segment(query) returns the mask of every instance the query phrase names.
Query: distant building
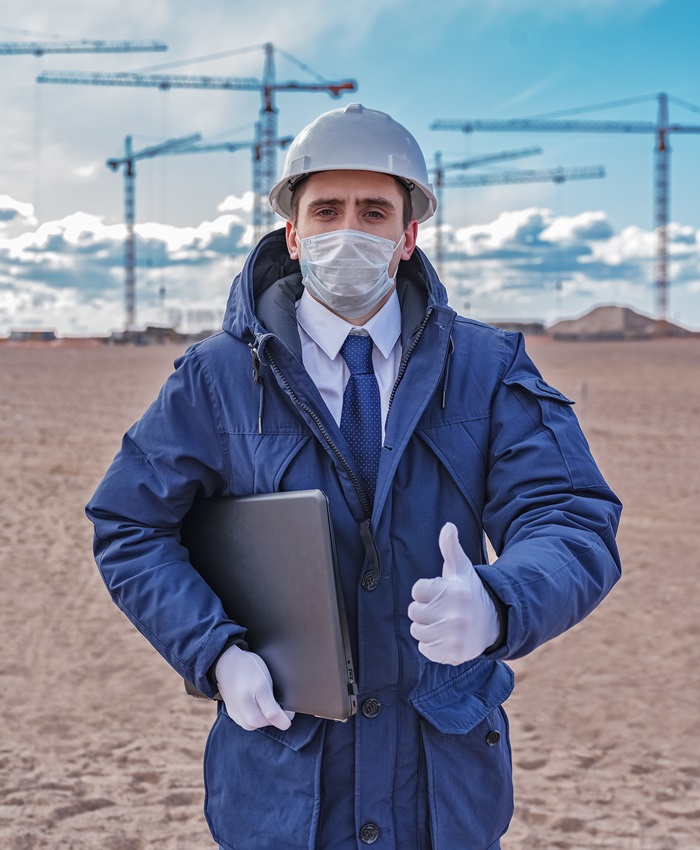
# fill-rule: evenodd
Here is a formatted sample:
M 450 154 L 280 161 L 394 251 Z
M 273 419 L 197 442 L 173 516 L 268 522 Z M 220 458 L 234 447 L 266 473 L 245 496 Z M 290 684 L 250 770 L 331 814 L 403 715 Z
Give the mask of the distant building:
M 144 329 L 113 332 L 106 341 L 109 344 L 127 344 L 144 345 L 174 343 L 181 344 L 187 344 L 201 340 L 216 332 L 212 330 L 206 330 L 196 334 L 188 334 L 180 333 L 172 327 L 151 325 Z
M 658 320 L 646 315 L 638 313 L 630 308 L 616 305 L 600 306 L 577 318 L 558 322 L 549 328 L 548 334 L 557 340 L 586 341 L 649 339 L 663 337 L 697 336 L 693 332 L 667 321 Z
M 40 329 L 19 329 L 17 330 L 12 330 L 8 338 L 8 342 L 52 342 L 58 339 L 54 330 Z

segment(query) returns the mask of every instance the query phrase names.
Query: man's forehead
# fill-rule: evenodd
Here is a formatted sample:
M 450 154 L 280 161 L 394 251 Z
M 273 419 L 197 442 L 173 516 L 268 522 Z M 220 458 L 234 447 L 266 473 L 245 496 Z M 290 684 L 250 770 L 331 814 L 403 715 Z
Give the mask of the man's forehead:
M 401 195 L 395 180 L 392 176 L 376 172 L 349 171 L 328 171 L 311 174 L 305 181 L 303 203 L 312 203 L 319 199 L 332 199 L 342 201 L 360 202 L 367 199 L 383 199 L 394 205 L 401 205 Z

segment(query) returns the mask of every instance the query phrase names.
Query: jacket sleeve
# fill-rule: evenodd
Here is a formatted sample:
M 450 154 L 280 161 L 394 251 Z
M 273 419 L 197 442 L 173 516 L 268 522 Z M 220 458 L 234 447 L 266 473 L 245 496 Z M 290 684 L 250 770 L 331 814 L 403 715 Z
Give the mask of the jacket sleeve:
M 226 457 L 217 423 L 217 411 L 208 389 L 204 372 L 194 347 L 175 363 L 176 368 L 149 409 L 123 438 L 122 446 L 85 510 L 95 527 L 94 550 L 100 573 L 116 604 L 148 640 L 181 675 L 209 697 L 216 691 L 206 674 L 224 647 L 238 636 L 242 638 L 245 630 L 228 619 L 219 600 L 189 562 L 187 549 L 180 545 L 180 524 L 195 498 L 226 492 Z
M 490 655 L 501 659 L 521 656 L 582 620 L 599 604 L 620 576 L 620 563 L 615 538 L 622 505 L 605 482 L 595 462 L 568 399 L 545 382 L 525 351 L 521 334 L 507 334 L 503 373 L 492 402 L 490 445 L 483 526 L 499 557 L 492 566 L 477 567 L 482 578 L 503 604 L 507 616 L 505 644 Z

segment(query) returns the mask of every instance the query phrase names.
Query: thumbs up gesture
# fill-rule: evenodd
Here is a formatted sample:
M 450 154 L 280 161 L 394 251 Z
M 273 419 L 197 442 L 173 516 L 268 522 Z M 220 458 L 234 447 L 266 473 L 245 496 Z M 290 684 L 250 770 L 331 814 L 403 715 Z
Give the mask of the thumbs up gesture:
M 427 658 L 438 663 L 457 665 L 478 657 L 498 639 L 500 628 L 499 618 L 493 602 L 472 564 L 459 543 L 457 528 L 451 523 L 445 523 L 439 534 L 439 546 L 443 559 L 442 576 L 431 579 L 419 579 L 412 588 L 413 602 L 409 605 L 408 615 L 412 622 L 410 633 L 418 642 L 419 651 Z

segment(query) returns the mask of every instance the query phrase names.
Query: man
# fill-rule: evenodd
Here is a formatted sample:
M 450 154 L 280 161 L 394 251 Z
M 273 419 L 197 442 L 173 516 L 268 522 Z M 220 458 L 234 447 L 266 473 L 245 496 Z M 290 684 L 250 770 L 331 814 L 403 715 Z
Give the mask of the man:
M 581 620 L 601 601 L 620 575 L 614 537 L 621 507 L 599 473 L 567 399 L 544 381 L 524 351 L 522 337 L 456 315 L 436 274 L 416 244 L 418 225 L 436 210 L 423 156 L 412 135 L 387 115 L 356 104 L 326 113 L 302 131 L 289 150 L 281 178 L 269 196 L 274 209 L 287 219 L 286 229 L 268 234 L 253 251 L 231 289 L 223 332 L 189 349 L 144 417 L 130 429 L 114 462 L 87 509 L 96 529 L 95 554 L 104 579 L 119 606 L 181 675 L 209 696 L 223 695 L 205 754 L 206 814 L 215 840 L 230 850 L 299 850 L 365 847 L 426 850 L 496 849 L 512 815 L 511 757 L 504 703 L 514 680 L 503 659 L 524 655 Z M 245 645 L 245 623 L 233 623 L 193 568 L 179 541 L 180 523 L 196 498 L 321 488 L 329 497 L 359 688 L 357 715 L 344 723 L 291 714 L 276 702 L 267 666 Z M 491 540 L 499 559 L 488 566 L 483 535 Z

